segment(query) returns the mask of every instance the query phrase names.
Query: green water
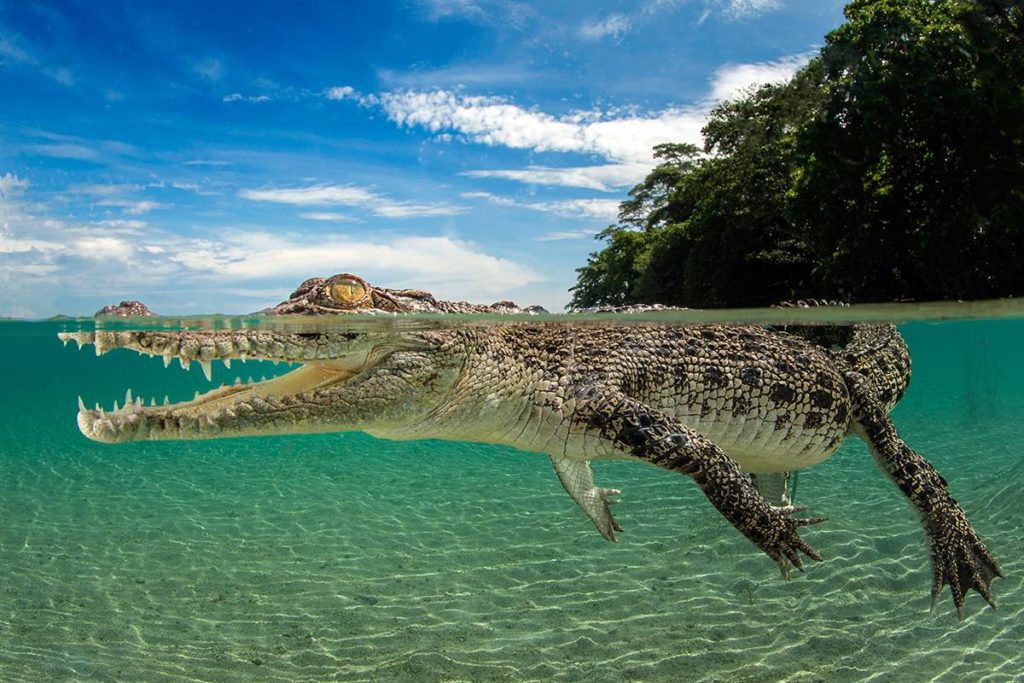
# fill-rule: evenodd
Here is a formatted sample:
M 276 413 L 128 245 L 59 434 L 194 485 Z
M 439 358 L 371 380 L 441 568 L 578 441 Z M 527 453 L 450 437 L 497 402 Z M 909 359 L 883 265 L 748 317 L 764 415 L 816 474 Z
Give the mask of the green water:
M 624 489 L 616 515 L 625 530 L 618 545 L 605 542 L 565 494 L 545 458 L 499 447 L 442 442 L 393 443 L 358 434 L 108 445 L 88 442 L 75 427 L 76 395 L 108 405 L 130 385 L 138 395 L 184 400 L 209 386 L 202 375 L 121 350 L 99 358 L 56 340 L 61 323 L 0 323 L 0 680 L 179 681 L 336 680 L 1011 681 L 1024 678 L 1024 361 L 1024 319 L 904 324 L 914 363 L 914 380 L 893 416 L 904 438 L 940 470 L 1007 575 L 993 584 L 1000 609 L 993 611 L 973 592 L 959 624 L 947 592 L 937 616 L 929 616 L 930 570 L 919 524 L 911 508 L 875 467 L 862 443 L 850 439 L 832 459 L 801 474 L 799 500 L 830 520 L 803 533 L 827 560 L 786 583 L 775 566 L 726 523 L 686 478 L 631 462 L 597 463 L 598 484 Z M 232 381 L 235 375 L 217 364 L 213 381 Z

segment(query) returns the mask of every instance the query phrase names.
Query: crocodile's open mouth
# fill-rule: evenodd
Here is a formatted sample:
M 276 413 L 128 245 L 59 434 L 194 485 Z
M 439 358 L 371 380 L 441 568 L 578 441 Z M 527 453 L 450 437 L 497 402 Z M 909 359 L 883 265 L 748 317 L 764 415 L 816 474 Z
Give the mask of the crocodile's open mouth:
M 59 338 L 65 343 L 74 340 L 81 346 L 92 344 L 98 356 L 117 348 L 131 349 L 143 354 L 162 357 L 166 367 L 175 359 L 186 369 L 193 363 L 199 363 L 207 379 L 212 381 L 212 364 L 218 360 L 230 369 L 232 361 L 260 360 L 303 364 L 287 373 L 267 379 L 222 385 L 187 401 L 171 404 L 166 396 L 161 406 L 153 398 L 147 406 L 142 397 L 133 397 L 129 388 L 122 407 L 116 401 L 111 409 L 88 409 L 79 397 L 78 427 L 90 439 L 109 443 L 148 439 L 190 439 L 281 431 L 274 414 L 310 412 L 304 406 L 327 402 L 327 392 L 362 372 L 374 362 L 373 346 L 365 335 L 352 333 L 288 334 L 259 331 L 223 332 L 99 331 L 60 333 Z

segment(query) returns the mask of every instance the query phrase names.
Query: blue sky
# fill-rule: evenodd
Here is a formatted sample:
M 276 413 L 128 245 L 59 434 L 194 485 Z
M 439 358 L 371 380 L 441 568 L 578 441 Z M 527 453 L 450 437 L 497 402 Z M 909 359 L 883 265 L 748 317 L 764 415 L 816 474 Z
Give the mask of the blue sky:
M 44 2 L 0 0 L 0 316 L 43 317 L 59 313 L 85 315 L 122 298 L 140 298 L 161 314 L 246 313 L 279 301 L 306 277 L 349 271 L 382 286 L 427 288 L 439 296 L 485 302 L 506 298 L 560 310 L 598 231 L 614 221 L 617 205 L 652 166 L 650 147 L 662 141 L 698 141 L 707 109 L 753 83 L 783 79 L 805 62 L 843 17 L 839 0 L 649 0 L 637 2 L 521 2 L 510 0 L 402 0 L 394 2 Z

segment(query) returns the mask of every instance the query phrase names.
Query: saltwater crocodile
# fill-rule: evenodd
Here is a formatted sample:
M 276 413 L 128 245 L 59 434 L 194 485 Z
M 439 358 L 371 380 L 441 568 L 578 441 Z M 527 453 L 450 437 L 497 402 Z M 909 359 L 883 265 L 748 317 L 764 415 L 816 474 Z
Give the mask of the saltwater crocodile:
M 234 331 L 109 331 L 62 333 L 61 339 L 95 344 L 97 355 L 118 347 L 201 365 L 209 378 L 211 361 L 258 359 L 302 363 L 288 373 L 261 382 L 218 387 L 187 402 L 148 406 L 127 394 L 124 407 L 87 409 L 79 399 L 78 426 L 89 439 L 110 442 L 360 430 L 388 439 L 438 438 L 502 444 L 548 455 L 563 486 L 607 540 L 614 540 L 621 529 L 608 510 L 619 491 L 595 485 L 590 460 L 633 458 L 691 477 L 722 515 L 787 573 L 791 565 L 802 570 L 801 552 L 817 561 L 822 558 L 797 532 L 824 519 L 794 517 L 804 508 L 765 498 L 753 480 L 807 467 L 828 458 L 851 432 L 865 441 L 879 466 L 917 509 L 925 530 L 933 566 L 933 612 L 944 586 L 948 584 L 960 619 L 966 592 L 973 588 L 994 608 L 989 582 L 1003 573 L 935 469 L 900 438 L 888 414 L 908 385 L 910 356 L 895 326 L 854 325 L 847 346 L 834 351 L 792 334 L 757 326 L 625 324 L 603 325 L 559 325 L 525 320 L 506 324 L 386 333 L 335 331 L 289 333 L 257 328 Z M 487 307 L 438 300 L 424 291 L 375 288 L 350 273 L 308 280 L 268 314 L 371 312 L 530 312 L 506 301 Z

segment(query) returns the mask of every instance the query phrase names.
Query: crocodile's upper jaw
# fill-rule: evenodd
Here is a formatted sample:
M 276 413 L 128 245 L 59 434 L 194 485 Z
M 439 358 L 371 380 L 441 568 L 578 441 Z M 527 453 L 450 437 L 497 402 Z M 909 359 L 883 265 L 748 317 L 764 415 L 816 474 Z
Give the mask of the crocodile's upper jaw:
M 193 362 L 200 362 L 207 379 L 211 378 L 211 362 L 219 359 L 229 367 L 232 360 L 260 360 L 303 362 L 301 366 L 282 375 L 261 381 L 219 386 L 186 402 L 144 405 L 141 397 L 133 398 L 129 389 L 123 407 L 87 409 L 80 398 L 77 420 L 80 431 L 90 439 L 110 443 L 139 440 L 212 438 L 237 435 L 330 430 L 325 424 L 319 430 L 315 418 L 305 422 L 267 419 L 267 414 L 295 412 L 309 415 L 312 407 L 329 402 L 331 391 L 372 366 L 379 358 L 370 342 L 361 335 L 320 335 L 312 345 L 295 343 L 294 336 L 269 333 L 183 332 L 133 332 L 61 333 L 60 338 L 66 343 L 74 339 L 80 346 L 94 344 L 98 356 L 114 348 L 126 348 L 150 355 L 162 355 L 167 366 L 174 357 L 186 368 Z

